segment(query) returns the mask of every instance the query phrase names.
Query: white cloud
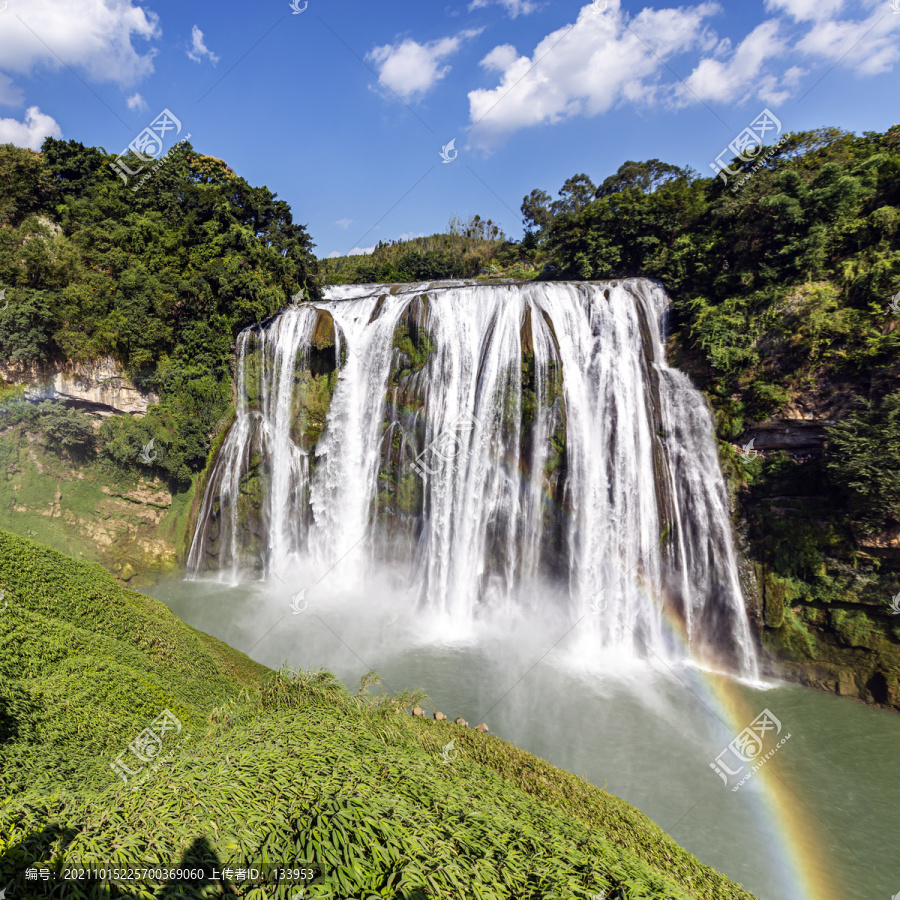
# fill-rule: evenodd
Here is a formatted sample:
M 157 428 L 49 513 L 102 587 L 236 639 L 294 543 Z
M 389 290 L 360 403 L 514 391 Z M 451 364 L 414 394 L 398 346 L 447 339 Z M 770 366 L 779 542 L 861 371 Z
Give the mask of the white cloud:
M 777 20 L 768 20 L 757 26 L 740 44 L 728 60 L 709 58 L 702 59 L 684 83 L 676 88 L 676 94 L 685 104 L 697 100 L 739 103 L 764 93 L 771 102 L 780 102 L 775 89 L 776 80 L 766 73 L 765 65 L 770 59 L 785 57 L 790 46 L 780 33 L 780 26 Z
M 458 36 L 444 38 L 422 44 L 408 38 L 397 43 L 375 47 L 366 57 L 376 64 L 381 82 L 406 102 L 423 96 L 451 70 L 450 65 L 442 65 L 443 60 L 457 52 L 464 41 L 481 33 L 481 29 L 463 31 Z
M 842 9 L 845 4 L 845 0 L 765 0 L 766 9 L 777 12 L 781 11 L 787 13 L 797 21 L 811 21 L 831 18 Z
M 845 20 L 816 22 L 810 30 L 795 46 L 798 51 L 833 64 L 840 63 L 862 75 L 877 75 L 891 70 L 900 58 L 900 50 L 894 33 L 900 29 L 900 17 L 886 16 L 882 9 L 876 9 L 869 18 L 858 22 Z M 887 23 L 877 27 L 885 18 Z
M 343 218 L 335 223 L 340 227 L 344 229 L 348 228 L 353 224 L 353 220 L 349 218 Z
M 62 138 L 62 131 L 59 125 L 52 117 L 41 112 L 37 106 L 32 106 L 26 110 L 24 122 L 9 118 L 0 118 L 0 143 L 11 143 L 17 146 L 39 149 L 44 139 L 49 136 L 56 138 Z
M 203 32 L 195 24 L 192 28 L 192 48 L 187 54 L 190 59 L 198 63 L 206 56 L 210 61 L 214 66 L 220 58 L 206 47 Z
M 539 4 L 530 0 L 472 0 L 468 7 L 469 11 L 489 6 L 492 2 L 496 2 L 505 7 L 510 17 L 515 18 L 521 15 L 526 15 L 533 12 L 539 8 Z
M 147 103 L 139 92 L 135 94 L 127 98 L 126 103 L 127 107 L 132 110 L 137 110 L 141 111 L 147 109 Z
M 480 63 L 486 71 L 501 73 L 498 87 L 469 92 L 472 143 L 488 148 L 522 127 L 556 123 L 579 115 L 592 116 L 607 111 L 619 102 L 650 103 L 657 101 L 659 76 L 665 71 L 663 60 L 690 49 L 710 47 L 714 42 L 705 29 L 705 20 L 720 10 L 714 2 L 674 9 L 645 9 L 630 21 L 620 9 L 621 0 L 610 0 L 610 9 L 601 15 L 590 5 L 583 7 L 574 27 L 568 25 L 544 37 L 531 56 L 519 56 L 511 45 L 496 46 Z
M 56 69 L 62 66 L 60 59 L 87 74 L 90 79 L 115 83 L 127 88 L 153 71 L 154 49 L 140 53 L 132 44 L 132 38 L 147 40 L 158 38 L 161 33 L 157 14 L 132 5 L 132 0 L 30 0 L 22 15 L 23 22 L 13 15 L 5 15 L 0 32 L 0 68 L 5 71 L 26 74 L 39 65 Z
M 363 248 L 356 247 L 349 251 L 349 253 L 338 251 L 333 251 L 328 254 L 327 258 L 332 259 L 347 256 L 369 255 L 373 253 L 376 245 L 371 246 L 373 247 Z

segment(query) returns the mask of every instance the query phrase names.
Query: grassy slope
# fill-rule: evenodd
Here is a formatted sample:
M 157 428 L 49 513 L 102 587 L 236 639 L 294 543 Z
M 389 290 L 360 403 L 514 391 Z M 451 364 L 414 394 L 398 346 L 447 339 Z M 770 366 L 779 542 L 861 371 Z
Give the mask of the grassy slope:
M 199 861 L 220 864 L 305 859 L 319 874 L 307 897 L 588 898 L 605 889 L 609 898 L 752 898 L 748 894 L 690 856 L 632 806 L 491 736 L 401 715 L 391 698 L 351 697 L 326 674 L 272 673 L 218 641 L 183 624 L 157 601 L 123 589 L 99 566 L 79 562 L 5 532 L 0 532 L 0 583 L 7 606 L 0 615 L 0 881 L 17 897 L 38 896 L 23 878 L 26 865 L 61 865 L 64 851 L 70 862 L 129 865 Z M 109 769 L 109 762 L 166 707 L 179 716 L 187 742 L 137 790 L 128 790 Z M 221 896 L 220 883 L 165 888 L 162 896 Z M 64 896 L 111 896 L 89 886 L 68 884 Z M 440 749 L 453 735 L 460 755 L 450 764 L 442 763 Z M 255 894 L 242 886 L 243 896 L 293 896 L 270 887 Z M 139 896 L 136 885 L 111 891 L 113 896 Z
M 94 457 L 71 460 L 47 447 L 39 433 L 29 433 L 19 424 L 0 433 L 0 526 L 73 556 L 100 563 L 109 570 L 133 579 L 130 585 L 147 584 L 173 572 L 185 548 L 185 533 L 198 475 L 191 486 L 181 493 L 171 494 L 163 481 L 135 472 L 113 474 Z

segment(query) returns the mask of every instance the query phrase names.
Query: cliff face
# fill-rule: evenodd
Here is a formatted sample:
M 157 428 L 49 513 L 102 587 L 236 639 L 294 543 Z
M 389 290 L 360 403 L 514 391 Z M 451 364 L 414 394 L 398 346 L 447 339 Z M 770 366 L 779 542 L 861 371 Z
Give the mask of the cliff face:
M 109 356 L 86 362 L 68 362 L 40 367 L 24 367 L 0 362 L 0 376 L 8 384 L 25 386 L 24 397 L 30 401 L 57 400 L 102 415 L 123 414 L 144 415 L 151 404 L 158 403 L 159 399 L 154 393 L 141 393 L 125 375 L 120 364 Z
M 900 616 L 893 614 L 889 601 L 900 590 L 900 527 L 867 537 L 858 534 L 843 512 L 824 473 L 825 419 L 792 420 L 783 418 L 749 429 L 737 443 L 742 447 L 755 438 L 753 452 L 742 453 L 729 443 L 720 441 L 720 455 L 729 483 L 743 561 L 743 590 L 765 654 L 768 673 L 825 691 L 900 710 Z
M 33 538 L 76 558 L 100 563 L 122 582 L 132 586 L 146 585 L 166 575 L 177 573 L 184 556 L 190 506 L 195 486 L 174 495 L 163 481 L 150 476 L 114 474 L 96 459 L 71 459 L 46 446 L 40 437 L 17 426 L 0 432 L 0 526 L 24 537 Z
M 174 495 L 165 481 L 140 470 L 128 473 L 115 470 L 93 453 L 69 453 L 45 439 L 40 432 L 19 421 L 0 430 L 0 526 L 20 535 L 36 539 L 75 558 L 98 562 L 130 587 L 146 584 L 177 570 L 183 559 L 194 484 Z M 0 365 L 0 374 L 8 386 L 18 385 L 24 398 L 31 401 L 55 400 L 89 414 L 95 431 L 108 416 L 143 416 L 158 399 L 154 394 L 140 392 L 113 359 L 106 357 L 85 363 L 67 363 L 38 367 Z

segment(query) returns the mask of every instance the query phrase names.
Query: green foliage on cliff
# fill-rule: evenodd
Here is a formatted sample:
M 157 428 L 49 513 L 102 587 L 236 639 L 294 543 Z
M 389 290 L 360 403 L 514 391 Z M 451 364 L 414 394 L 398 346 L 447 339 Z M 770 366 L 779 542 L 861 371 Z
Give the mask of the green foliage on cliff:
M 751 895 L 700 863 L 633 807 L 582 780 L 491 736 L 402 714 L 421 694 L 372 695 L 377 678 L 367 677 L 353 696 L 330 673 L 319 670 L 270 672 L 222 643 L 181 623 L 159 602 L 119 587 L 105 571 L 0 531 L 0 589 L 5 590 L 0 648 L 0 879 L 18 898 L 38 895 L 25 878 L 25 867 L 81 865 L 234 867 L 266 861 L 316 869 L 305 897 L 470 898 L 489 900 L 556 897 L 584 900 L 604 889 L 613 897 L 752 900 Z M 161 734 L 160 765 L 141 764 L 128 747 L 166 709 L 179 718 L 180 731 Z M 138 897 L 136 884 L 82 884 L 78 897 Z M 220 897 L 222 884 L 207 879 L 180 885 L 180 897 Z M 133 778 L 125 785 L 109 764 L 122 753 Z M 446 764 L 440 748 L 454 738 L 459 754 Z M 232 894 L 248 896 L 249 885 L 233 882 Z
M 900 284 L 900 126 L 886 132 L 856 136 L 833 128 L 793 135 L 741 186 L 658 162 L 625 163 L 595 191 L 591 201 L 542 207 L 534 192 L 524 200 L 523 215 L 537 230 L 536 239 L 562 278 L 602 279 L 641 276 L 662 279 L 676 302 L 685 342 L 716 379 L 715 396 L 740 400 L 738 414 L 757 419 L 778 412 L 795 395 L 839 377 L 855 378 L 862 394 L 880 395 L 900 372 L 900 330 L 885 327 L 885 308 Z
M 848 491 L 855 506 L 868 525 L 877 527 L 889 520 L 900 521 L 900 391 L 896 391 L 878 403 L 864 402 L 861 410 L 852 414 L 828 430 L 829 448 L 827 467 L 834 480 Z
M 100 149 L 48 138 L 39 153 L 0 144 L 0 285 L 10 306 L 0 316 L 0 356 L 24 368 L 54 362 L 91 360 L 109 354 L 120 362 L 139 387 L 159 393 L 161 407 L 139 429 L 123 420 L 107 424 L 100 448 L 120 464 L 135 465 L 141 447 L 153 436 L 167 451 L 159 454 L 159 469 L 182 482 L 204 464 L 213 429 L 229 408 L 234 340 L 240 330 L 275 313 L 298 291 L 317 296 L 313 244 L 304 227 L 294 223 L 289 206 L 264 187 L 253 187 L 218 160 L 200 155 L 187 144 L 173 152 L 154 176 L 136 190 L 122 182 L 110 166 L 114 158 Z

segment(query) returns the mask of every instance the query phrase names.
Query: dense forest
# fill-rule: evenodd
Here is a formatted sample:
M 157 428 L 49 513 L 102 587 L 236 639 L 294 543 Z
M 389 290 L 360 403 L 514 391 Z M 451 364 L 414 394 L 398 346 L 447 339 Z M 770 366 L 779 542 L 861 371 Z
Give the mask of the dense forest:
M 86 416 L 51 403 L 36 409 L 23 402 L 4 403 L 3 424 L 26 420 L 67 450 L 97 451 L 111 463 L 134 466 L 142 446 L 154 437 L 158 450 L 157 468 L 181 483 L 205 465 L 212 436 L 231 403 L 231 369 L 237 332 L 274 313 L 299 292 L 316 296 L 314 246 L 305 228 L 294 223 L 289 206 L 264 187 L 252 187 L 219 160 L 198 154 L 187 144 L 172 154 L 144 190 L 131 192 L 111 167 L 114 157 L 99 149 L 48 138 L 39 153 L 6 145 L 0 146 L 0 281 L 8 306 L 0 317 L 0 354 L 5 363 L 26 371 L 53 361 L 84 361 L 111 354 L 140 388 L 156 392 L 161 401 L 145 418 L 117 417 L 106 420 L 96 441 Z

